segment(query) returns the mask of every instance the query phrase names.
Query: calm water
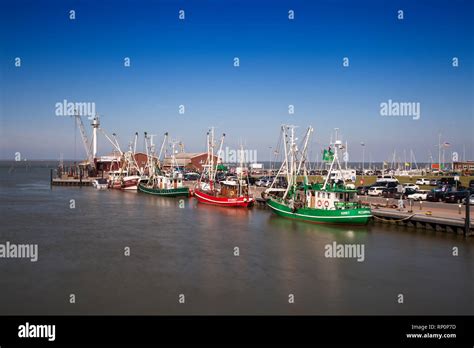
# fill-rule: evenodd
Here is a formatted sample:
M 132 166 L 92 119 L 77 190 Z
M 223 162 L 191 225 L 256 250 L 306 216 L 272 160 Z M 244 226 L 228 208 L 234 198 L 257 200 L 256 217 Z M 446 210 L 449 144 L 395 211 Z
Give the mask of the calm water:
M 292 221 L 275 216 L 267 209 L 256 207 L 250 210 L 218 208 L 199 204 L 193 199 L 185 199 L 184 209 L 179 207 L 179 199 L 160 198 L 138 193 L 114 191 L 97 191 L 91 188 L 49 187 L 49 169 L 37 166 L 10 170 L 6 164 L 0 168 L 0 243 L 38 243 L 39 260 L 35 263 L 25 259 L 0 259 L 0 314 L 474 314 L 474 237 L 467 241 L 461 236 L 373 224 L 356 228 L 325 226 Z M 354 259 L 329 259 L 324 257 L 324 246 L 334 241 L 341 243 L 363 243 L 365 247 L 365 262 L 358 262 Z M 453 245 L 459 247 L 459 257 L 451 257 Z M 76 294 L 76 304 L 68 304 L 70 293 Z M 404 293 L 405 304 L 397 304 L 397 296 Z M 185 294 L 185 304 L 178 304 L 178 294 Z M 295 304 L 288 304 L 289 293 L 295 294 Z M 124 249 L 131 247 L 131 256 L 124 256 Z M 76 209 L 70 209 L 70 199 L 75 199 Z M 241 256 L 234 256 L 234 247 L 239 247 Z

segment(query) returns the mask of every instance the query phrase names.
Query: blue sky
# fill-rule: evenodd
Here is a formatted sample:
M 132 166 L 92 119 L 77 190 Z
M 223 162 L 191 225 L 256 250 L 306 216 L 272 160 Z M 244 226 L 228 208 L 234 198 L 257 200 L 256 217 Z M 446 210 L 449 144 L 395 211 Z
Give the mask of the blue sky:
M 55 116 L 55 104 L 63 100 L 95 102 L 104 130 L 117 133 L 124 147 L 136 131 L 162 135 L 166 131 L 184 142 L 188 152 L 205 151 L 205 132 L 210 125 L 227 134 L 226 146 L 235 147 L 242 141 L 249 149 L 257 150 L 260 161 L 269 159 L 269 146 L 276 146 L 281 123 L 315 127 L 313 154 L 329 141 L 331 129 L 338 127 L 350 150 L 350 160 L 360 161 L 362 156 L 360 141 L 366 142 L 366 161 L 370 153 L 373 162 L 389 159 L 394 149 L 399 153 L 413 149 L 419 162 L 428 161 L 429 151 L 436 157 L 439 131 L 452 144 L 451 151 L 465 152 L 468 159 L 474 159 L 474 77 L 473 73 L 474 29 L 474 2 L 469 0 L 347 1 L 242 1 L 197 0 L 109 1 L 2 1 L 0 15 L 0 113 L 0 159 L 13 159 L 15 151 L 30 159 L 56 159 L 62 151 L 64 159 L 83 158 L 83 150 L 78 133 L 75 147 L 73 119 Z M 402 102 L 420 102 L 422 116 L 416 121 L 409 117 L 381 117 L 379 104 L 390 99 Z M 99 154 L 110 153 L 111 146 L 102 138 L 99 143 Z M 180 8 L 187 12 L 184 22 L 177 19 Z M 123 57 L 131 57 L 131 68 L 123 67 Z M 342 67 L 343 56 L 351 59 L 349 68 Z M 233 57 L 240 57 L 240 68 L 233 67 Z M 452 57 L 459 57 L 459 67 L 452 68 Z M 288 115 L 288 104 L 295 105 L 295 115 Z M 184 115 L 177 113 L 180 103 L 187 107 Z M 70 9 L 76 10 L 76 20 L 69 20 Z M 295 10 L 295 20 L 288 20 L 289 9 Z M 404 20 L 397 20 L 398 9 L 404 10 Z M 15 57 L 22 58 L 22 67 L 15 67 Z

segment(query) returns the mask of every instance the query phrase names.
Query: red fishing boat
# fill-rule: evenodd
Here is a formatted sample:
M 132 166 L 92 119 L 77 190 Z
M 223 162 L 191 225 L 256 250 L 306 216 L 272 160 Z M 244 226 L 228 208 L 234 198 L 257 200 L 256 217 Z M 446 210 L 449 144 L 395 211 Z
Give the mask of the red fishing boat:
M 249 193 L 249 189 L 248 181 L 243 179 L 241 170 L 239 177 L 234 180 L 225 180 L 218 182 L 216 180 L 216 174 L 219 161 L 219 157 L 215 161 L 214 150 L 215 145 L 214 138 L 214 129 L 213 128 L 207 133 L 208 155 L 202 176 L 194 190 L 194 196 L 201 203 L 216 205 L 226 207 L 249 207 L 253 205 L 254 199 Z M 222 153 L 222 147 L 225 134 L 223 134 L 220 143 L 220 148 L 218 154 Z
M 247 194 L 243 194 L 237 195 L 238 189 L 237 184 L 227 185 L 229 184 L 220 183 L 220 189 L 209 190 L 205 190 L 201 188 L 195 188 L 194 192 L 194 196 L 199 202 L 203 203 L 216 205 L 230 207 L 248 207 L 254 204 L 254 198 Z

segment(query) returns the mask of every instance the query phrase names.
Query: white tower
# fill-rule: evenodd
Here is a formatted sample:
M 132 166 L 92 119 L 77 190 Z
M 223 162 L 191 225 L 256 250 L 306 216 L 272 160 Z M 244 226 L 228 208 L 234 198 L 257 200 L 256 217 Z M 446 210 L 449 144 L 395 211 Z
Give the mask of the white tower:
M 91 125 L 93 128 L 93 138 L 92 140 L 93 152 L 92 154 L 94 159 L 97 157 L 97 129 L 98 129 L 100 125 L 99 117 L 97 114 L 92 120 Z

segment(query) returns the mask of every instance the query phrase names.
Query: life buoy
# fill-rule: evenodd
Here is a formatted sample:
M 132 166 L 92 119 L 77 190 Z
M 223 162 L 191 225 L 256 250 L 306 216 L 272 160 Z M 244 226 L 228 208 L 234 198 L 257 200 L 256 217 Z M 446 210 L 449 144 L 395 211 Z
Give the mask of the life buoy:
M 319 208 L 322 204 L 322 201 L 320 200 L 318 200 L 317 205 Z
M 324 205 L 326 208 L 329 207 L 329 201 L 325 201 L 324 204 Z

